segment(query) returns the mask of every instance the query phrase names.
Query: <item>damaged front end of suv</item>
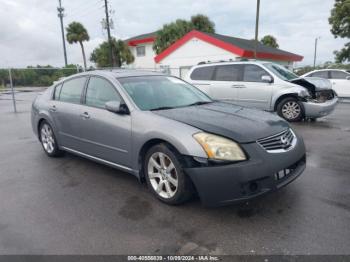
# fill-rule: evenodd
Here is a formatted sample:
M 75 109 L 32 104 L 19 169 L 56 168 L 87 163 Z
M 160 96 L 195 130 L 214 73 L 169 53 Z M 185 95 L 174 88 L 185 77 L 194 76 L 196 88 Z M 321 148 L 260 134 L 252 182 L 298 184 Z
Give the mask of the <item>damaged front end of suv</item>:
M 338 101 L 338 97 L 336 93 L 332 88 L 331 82 L 329 80 L 320 78 L 312 77 L 307 77 L 305 78 L 297 78 L 289 81 L 291 83 L 303 87 L 303 89 L 298 88 L 298 97 L 303 104 L 304 112 L 304 117 L 312 119 L 321 117 L 325 116 L 329 114 L 334 110 L 336 105 Z

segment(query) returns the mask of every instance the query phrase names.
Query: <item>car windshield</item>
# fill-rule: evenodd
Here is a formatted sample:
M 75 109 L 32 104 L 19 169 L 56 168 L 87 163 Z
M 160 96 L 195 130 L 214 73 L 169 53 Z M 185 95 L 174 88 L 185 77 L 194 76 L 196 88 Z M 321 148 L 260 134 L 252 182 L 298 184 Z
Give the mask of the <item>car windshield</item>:
M 276 64 L 270 63 L 265 63 L 264 65 L 271 71 L 276 75 L 283 80 L 289 81 L 290 80 L 298 78 L 299 76 L 288 70 L 284 67 Z
M 193 86 L 175 77 L 163 76 L 141 76 L 137 77 L 131 77 L 119 78 L 118 80 L 137 106 L 142 110 L 158 110 L 175 108 L 180 107 L 204 104 L 212 102 L 210 98 L 202 92 Z

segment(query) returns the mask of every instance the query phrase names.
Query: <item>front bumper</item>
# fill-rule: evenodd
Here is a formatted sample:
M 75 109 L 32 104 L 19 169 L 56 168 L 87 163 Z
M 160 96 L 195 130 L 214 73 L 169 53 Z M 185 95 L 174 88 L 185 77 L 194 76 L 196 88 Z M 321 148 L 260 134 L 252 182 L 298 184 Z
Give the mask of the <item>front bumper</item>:
M 322 103 L 315 103 L 310 101 L 306 102 L 303 102 L 305 117 L 314 118 L 322 117 L 327 115 L 331 113 L 335 108 L 338 101 L 338 97 L 334 97 L 333 99 Z
M 246 201 L 276 190 L 288 184 L 298 177 L 304 170 L 306 166 L 305 148 L 302 138 L 297 136 L 298 141 L 295 147 L 289 151 L 281 153 L 268 153 L 256 143 L 252 143 L 241 145 L 248 154 L 250 158 L 246 161 L 233 164 L 207 167 L 186 168 L 185 171 L 191 178 L 196 188 L 202 203 L 206 206 L 217 206 Z M 289 167 L 292 172 L 277 180 L 276 173 Z

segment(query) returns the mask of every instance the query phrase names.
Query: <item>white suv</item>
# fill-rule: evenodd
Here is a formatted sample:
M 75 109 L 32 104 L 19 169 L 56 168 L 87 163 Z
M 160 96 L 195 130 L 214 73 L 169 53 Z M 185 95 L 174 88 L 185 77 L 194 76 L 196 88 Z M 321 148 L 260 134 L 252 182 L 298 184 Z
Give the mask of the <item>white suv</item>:
M 321 70 L 315 70 L 307 73 L 302 77 L 318 77 L 328 79 L 331 81 L 333 90 L 335 90 L 338 96 L 341 97 L 350 97 L 350 73 L 344 70 L 336 69 L 323 69 Z
M 282 66 L 268 62 L 249 61 L 247 62 L 226 62 L 203 64 L 192 67 L 185 79 L 185 80 L 199 88 L 215 99 L 232 101 L 236 104 L 251 107 L 259 108 L 268 111 L 276 111 L 282 117 L 289 121 L 298 121 L 304 118 L 309 118 L 313 119 L 327 115 L 333 111 L 337 103 L 338 99 L 336 95 L 331 88 L 331 84 L 329 80 L 320 78 L 301 78 L 296 75 Z

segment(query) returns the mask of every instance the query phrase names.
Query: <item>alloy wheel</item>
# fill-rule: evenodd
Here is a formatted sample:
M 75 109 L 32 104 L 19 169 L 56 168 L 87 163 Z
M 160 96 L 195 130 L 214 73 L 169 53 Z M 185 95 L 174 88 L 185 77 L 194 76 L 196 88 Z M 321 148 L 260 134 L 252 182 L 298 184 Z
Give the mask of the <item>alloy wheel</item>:
M 50 154 L 54 151 L 55 147 L 55 141 L 51 127 L 47 124 L 46 123 L 42 125 L 41 130 L 41 142 L 46 152 Z
M 282 108 L 282 115 L 287 119 L 288 119 L 292 120 L 298 118 L 301 113 L 301 108 L 299 104 L 297 102 L 293 101 L 289 101 L 283 105 Z
M 163 198 L 168 199 L 173 197 L 177 191 L 178 187 L 178 177 L 176 169 L 174 164 L 168 155 L 161 152 L 155 152 L 150 156 L 148 163 L 148 176 L 151 184 L 153 188 L 158 195 Z

